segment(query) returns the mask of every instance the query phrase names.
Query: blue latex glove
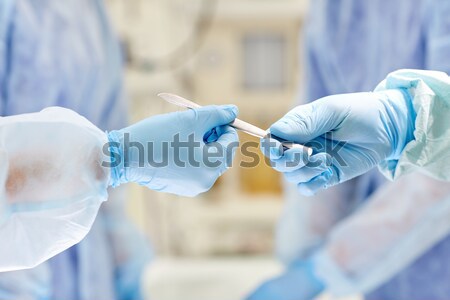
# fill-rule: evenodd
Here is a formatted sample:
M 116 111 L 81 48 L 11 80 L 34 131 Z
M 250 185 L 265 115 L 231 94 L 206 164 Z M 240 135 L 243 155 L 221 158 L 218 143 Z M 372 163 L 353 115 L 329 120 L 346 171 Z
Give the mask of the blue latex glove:
M 112 163 L 120 161 L 120 165 L 112 167 L 111 185 L 116 186 L 122 183 L 135 182 L 154 190 L 166 192 L 184 196 L 195 196 L 210 189 L 221 174 L 225 172 L 231 164 L 235 150 L 238 145 L 238 136 L 236 131 L 227 125 L 235 119 L 238 113 L 237 107 L 233 105 L 227 106 L 208 106 L 199 109 L 154 116 L 119 131 L 111 131 L 109 135 Z
M 275 278 L 264 283 L 251 294 L 246 300 L 308 300 L 316 298 L 325 288 L 323 283 L 314 275 L 313 268 L 313 263 L 309 261 L 301 261 L 290 266 L 283 275 Z
M 413 139 L 415 115 L 409 94 L 404 90 L 390 90 L 382 92 L 347 94 L 326 97 L 309 104 L 297 107 L 290 111 L 281 119 L 270 127 L 270 132 L 275 136 L 294 142 L 308 144 L 314 149 L 314 153 L 309 160 L 304 159 L 303 152 L 297 149 L 293 149 L 283 152 L 282 147 L 273 139 L 262 141 L 263 152 L 270 157 L 272 166 L 284 174 L 287 180 L 297 184 L 300 192 L 305 195 L 315 194 L 318 190 L 332 186 L 360 175 L 368 171 L 384 160 L 394 164 L 398 160 L 406 144 Z

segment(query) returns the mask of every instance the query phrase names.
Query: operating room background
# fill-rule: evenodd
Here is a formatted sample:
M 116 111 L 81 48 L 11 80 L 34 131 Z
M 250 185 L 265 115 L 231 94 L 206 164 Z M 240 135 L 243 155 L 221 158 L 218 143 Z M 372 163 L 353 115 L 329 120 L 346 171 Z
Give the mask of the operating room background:
M 239 106 L 241 118 L 265 128 L 280 117 L 291 107 L 296 96 L 302 92 L 302 28 L 308 8 L 305 0 L 107 0 L 112 22 L 120 37 L 126 58 L 126 82 L 130 111 L 130 121 L 137 121 L 151 115 L 178 110 L 155 96 L 161 92 L 173 92 L 192 99 L 203 105 L 232 103 Z M 129 192 L 128 210 L 131 217 L 147 235 L 156 253 L 156 258 L 145 276 L 145 294 L 156 300 L 178 300 L 188 295 L 188 299 L 207 300 L 226 300 L 240 299 L 260 282 L 282 270 L 273 256 L 275 226 L 282 207 L 282 181 L 280 176 L 262 163 L 258 167 L 245 169 L 235 166 L 223 176 L 211 191 L 194 199 L 190 199 L 154 192 L 134 185 Z M 249 137 L 241 135 L 241 141 L 248 141 Z

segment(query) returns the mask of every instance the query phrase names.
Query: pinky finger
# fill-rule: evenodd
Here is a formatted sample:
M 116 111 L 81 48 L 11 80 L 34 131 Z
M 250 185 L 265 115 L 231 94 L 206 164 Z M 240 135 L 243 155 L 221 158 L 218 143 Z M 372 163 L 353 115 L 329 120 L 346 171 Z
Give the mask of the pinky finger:
M 327 188 L 331 177 L 332 177 L 332 170 L 328 170 L 326 171 L 320 175 L 314 178 L 310 181 L 306 183 L 301 183 L 297 185 L 297 187 L 300 193 L 305 196 L 311 196 L 315 195 L 319 191 Z

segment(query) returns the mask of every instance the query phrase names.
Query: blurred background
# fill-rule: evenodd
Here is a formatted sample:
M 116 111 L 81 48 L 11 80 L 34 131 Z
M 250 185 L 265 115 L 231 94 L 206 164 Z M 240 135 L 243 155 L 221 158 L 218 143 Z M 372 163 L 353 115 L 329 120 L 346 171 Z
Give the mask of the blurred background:
M 161 92 L 175 93 L 203 104 L 236 104 L 241 118 L 266 129 L 293 106 L 330 95 L 371 91 L 391 72 L 401 69 L 439 70 L 450 74 L 450 1 L 386 0 L 77 0 L 56 1 L 14 0 L 0 2 L 0 41 L 2 76 L 2 115 L 16 115 L 56 105 L 73 109 L 104 130 L 118 129 L 151 116 L 180 109 L 156 97 Z M 241 300 L 266 280 L 282 274 L 256 291 L 250 299 L 311 299 L 324 289 L 356 299 L 355 291 L 363 293 L 366 300 L 448 300 L 450 293 L 449 271 L 450 267 L 450 185 L 416 172 L 389 183 L 377 169 L 310 197 L 301 196 L 296 184 L 288 184 L 261 160 L 254 168 L 239 168 L 239 162 L 249 160 L 238 153 L 232 169 L 219 180 L 211 191 L 193 199 L 158 193 L 130 184 L 109 191 L 109 201 L 103 204 L 89 233 L 81 242 L 31 270 L 0 273 L 0 299 L 68 299 Z M 122 58 L 125 63 L 126 98 L 122 98 Z M 125 212 L 144 234 L 145 240 L 128 221 Z M 317 282 L 310 269 L 315 269 L 324 286 Z M 257 142 L 242 134 L 240 142 L 252 141 Z M 338 95 L 332 102 L 348 99 Z M 117 34 L 111 34 L 110 22 Z M 358 95 L 363 100 L 371 94 Z
M 182 95 L 204 105 L 233 103 L 240 107 L 240 117 L 265 129 L 289 109 L 298 90 L 300 64 L 299 59 L 299 36 L 308 1 L 291 0 L 275 1 L 238 1 L 199 0 L 195 1 L 169 0 L 134 0 L 132 4 L 128 1 L 112 0 L 108 2 L 113 20 L 127 54 L 127 66 L 126 81 L 132 122 L 157 114 L 179 109 L 155 96 L 161 92 L 170 92 Z M 193 256 L 268 255 L 272 248 L 273 225 L 281 207 L 281 183 L 279 175 L 262 163 L 256 169 L 244 169 L 236 166 L 222 177 L 212 191 L 196 199 L 183 199 L 138 188 L 134 189 L 130 208 L 137 220 L 150 235 L 159 254 L 173 256 Z M 241 135 L 242 142 L 250 139 L 245 135 Z
M 107 4 L 116 30 L 120 36 L 127 60 L 126 80 L 132 123 L 151 115 L 178 110 L 155 96 L 162 91 L 176 93 L 202 104 L 237 104 L 240 110 L 240 117 L 265 129 L 292 107 L 295 96 L 301 91 L 302 64 L 300 60 L 302 48 L 300 41 L 305 17 L 308 9 L 308 0 L 264 0 L 108 0 Z M 205 300 L 240 299 L 261 281 L 279 272 L 282 268 L 273 257 L 274 229 L 282 207 L 282 188 L 280 175 L 261 163 L 257 168 L 245 169 L 236 166 L 224 175 L 210 192 L 194 199 L 186 199 L 133 186 L 128 203 L 129 213 L 151 240 L 157 256 L 146 275 L 145 281 L 146 293 L 156 300 L 178 300 L 187 295 L 189 299 Z M 241 142 L 250 138 L 241 134 Z

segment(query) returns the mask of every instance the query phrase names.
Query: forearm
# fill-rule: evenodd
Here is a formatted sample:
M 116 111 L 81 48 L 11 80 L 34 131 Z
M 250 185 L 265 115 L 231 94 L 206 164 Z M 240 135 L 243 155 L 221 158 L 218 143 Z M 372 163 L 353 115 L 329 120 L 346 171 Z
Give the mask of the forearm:
M 334 230 L 327 244 L 316 258 L 318 271 L 331 288 L 338 294 L 345 294 L 354 292 L 365 293 L 377 287 L 389 279 L 436 244 L 450 232 L 450 220 L 448 216 L 450 212 L 450 185 L 443 183 L 420 174 L 413 174 L 388 185 L 374 195 L 367 206 Z M 400 195 L 395 191 L 402 190 Z
M 107 141 L 106 135 L 87 120 L 70 110 L 59 108 L 51 108 L 37 113 L 0 118 L 0 180 L 3 187 L 0 200 L 0 240 L 8 242 L 6 247 L 0 247 L 0 271 L 16 270 L 33 267 L 80 241 L 88 232 L 96 216 L 101 203 L 107 199 L 107 189 L 110 177 L 108 168 L 102 167 L 103 161 L 108 161 L 109 157 L 103 153 L 103 148 Z M 28 253 L 32 247 L 33 254 Z
M 81 189 L 85 188 L 87 183 L 82 175 L 86 175 L 94 181 L 99 183 L 108 181 L 108 170 L 101 166 L 102 156 L 96 147 L 86 154 L 86 158 L 81 159 L 76 162 L 72 162 L 73 165 L 77 164 L 79 165 L 71 170 L 66 169 L 60 162 L 54 161 L 54 157 L 50 155 L 42 153 L 42 154 L 28 156 L 27 152 L 19 153 L 14 153 L 9 159 L 9 166 L 7 178 L 5 184 L 5 190 L 6 200 L 11 204 L 16 203 L 18 204 L 32 200 L 35 202 L 44 202 L 48 200 L 63 197 L 70 194 L 78 193 Z M 69 171 L 72 174 L 64 174 Z M 41 190 L 45 187 L 45 193 Z

